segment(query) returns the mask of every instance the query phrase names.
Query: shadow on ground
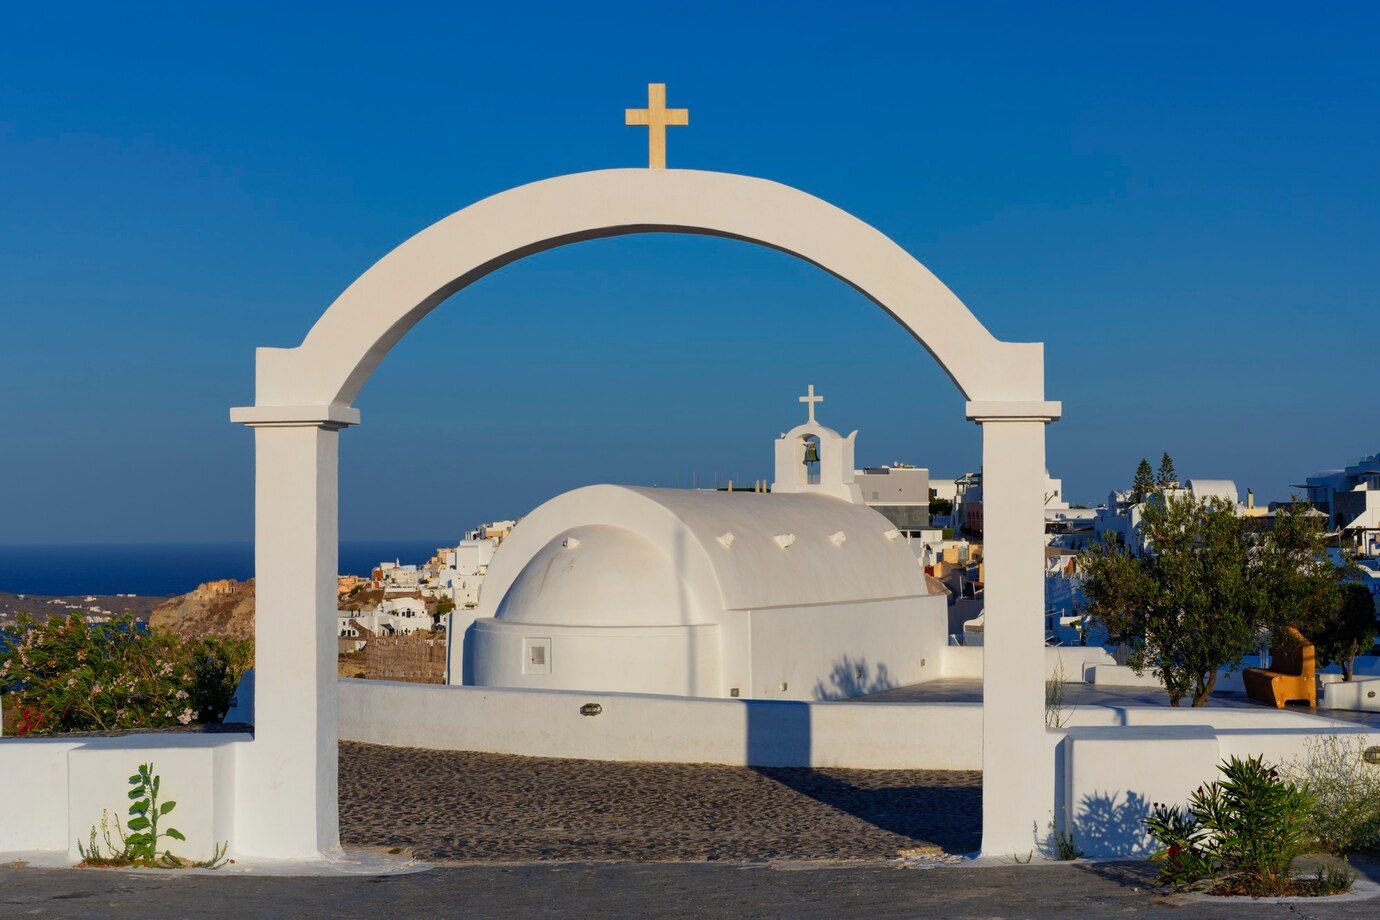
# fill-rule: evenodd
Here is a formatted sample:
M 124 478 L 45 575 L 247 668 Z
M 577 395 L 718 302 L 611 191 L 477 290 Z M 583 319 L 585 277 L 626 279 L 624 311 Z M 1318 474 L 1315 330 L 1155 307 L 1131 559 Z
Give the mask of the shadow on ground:
M 981 844 L 981 784 L 958 786 L 928 784 L 907 786 L 862 786 L 839 778 L 830 771 L 796 768 L 755 767 L 754 772 L 820 804 L 851 816 L 889 834 L 905 838 L 911 846 L 932 845 L 950 853 L 961 854 L 975 852 Z M 839 771 L 850 773 L 866 773 L 872 771 Z M 939 771 L 911 771 L 935 774 Z

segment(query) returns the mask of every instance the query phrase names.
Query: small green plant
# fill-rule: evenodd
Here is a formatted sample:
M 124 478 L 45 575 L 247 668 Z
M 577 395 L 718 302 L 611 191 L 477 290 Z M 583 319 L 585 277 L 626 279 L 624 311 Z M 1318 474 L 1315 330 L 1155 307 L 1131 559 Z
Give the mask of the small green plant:
M 211 860 L 191 861 L 175 856 L 166 845 L 159 854 L 160 841 L 165 839 L 186 842 L 185 836 L 173 826 L 160 829 L 160 820 L 172 812 L 176 805 L 174 801 L 159 802 L 161 777 L 153 773 L 153 763 L 139 765 L 136 772 L 128 778 L 129 817 L 124 828 L 103 809 L 100 830 L 105 846 L 104 852 L 97 841 L 97 829 L 93 826 L 86 846 L 79 841 L 77 847 L 85 866 L 108 867 L 129 866 L 147 868 L 218 868 L 225 863 L 227 843 L 215 846 Z M 120 843 L 116 845 L 112 837 L 112 822 Z
M 1286 764 L 1286 771 L 1296 782 L 1306 784 L 1313 795 L 1313 805 L 1309 813 L 1309 830 L 1319 851 L 1335 854 L 1380 850 L 1380 765 L 1368 763 L 1364 757 L 1368 739 L 1362 734 L 1348 736 L 1332 734 L 1319 736 L 1307 742 L 1303 755 Z
M 1045 722 L 1047 729 L 1059 729 L 1064 727 L 1072 716 L 1073 707 L 1067 703 L 1068 685 L 1062 659 L 1060 659 L 1051 675 L 1045 682 Z
M 176 807 L 174 801 L 159 802 L 158 798 L 162 779 L 152 773 L 152 763 L 139 765 L 137 772 L 129 777 L 130 789 L 127 796 L 133 801 L 129 808 L 128 829 L 133 832 L 126 839 L 134 858 L 152 862 L 158 859 L 159 842 L 162 837 L 185 842 L 185 836 L 175 828 L 169 827 L 160 832 L 159 821 Z M 165 849 L 164 856 L 171 860 L 171 853 Z
M 1348 861 L 1344 860 L 1340 865 L 1325 865 L 1320 867 L 1315 877 L 1310 880 L 1303 880 L 1302 884 L 1312 889 L 1312 893 L 1316 896 L 1324 896 L 1344 893 L 1350 890 L 1358 877 L 1357 873 L 1351 869 Z
M 1187 813 L 1178 806 L 1155 805 L 1145 823 L 1158 846 L 1153 858 L 1161 863 L 1160 882 L 1179 890 L 1215 882 L 1213 893 L 1264 896 L 1313 893 L 1310 885 L 1292 875 L 1292 863 L 1310 847 L 1309 816 L 1314 801 L 1306 785 L 1297 785 L 1285 779 L 1259 757 L 1243 759 L 1232 757 L 1219 767 L 1225 778 L 1200 787 L 1191 795 Z
M 1050 834 L 1050 840 L 1056 861 L 1073 861 L 1082 857 L 1083 853 L 1077 845 L 1073 828 L 1064 831 L 1060 830 L 1055 820 L 1051 819 L 1049 826 Z

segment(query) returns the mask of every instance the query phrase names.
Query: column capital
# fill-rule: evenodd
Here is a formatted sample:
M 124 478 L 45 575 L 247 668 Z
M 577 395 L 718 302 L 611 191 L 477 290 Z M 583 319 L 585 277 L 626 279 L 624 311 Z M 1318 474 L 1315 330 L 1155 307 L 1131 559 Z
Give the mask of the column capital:
M 249 427 L 318 427 L 330 430 L 336 430 L 360 423 L 360 411 L 351 406 L 332 403 L 322 406 L 260 406 L 238 407 L 230 409 L 230 419 L 232 423 L 245 425 Z
M 966 402 L 966 418 L 977 423 L 1027 421 L 1048 423 L 1058 420 L 1062 414 L 1062 404 L 1058 401 L 1030 400 L 1028 401 L 979 400 Z

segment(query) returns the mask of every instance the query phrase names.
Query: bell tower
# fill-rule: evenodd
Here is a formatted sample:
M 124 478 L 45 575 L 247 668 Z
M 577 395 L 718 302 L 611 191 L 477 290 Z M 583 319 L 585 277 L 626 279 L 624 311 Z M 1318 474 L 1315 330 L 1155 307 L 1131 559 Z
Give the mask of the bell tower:
M 816 394 L 811 384 L 806 395 L 798 399 L 808 407 L 808 417 L 806 422 L 781 435 L 775 442 L 775 477 L 771 489 L 773 493 L 816 493 L 859 504 L 863 503 L 861 489 L 855 481 L 854 464 L 856 429 L 846 437 L 818 422 L 815 417 L 815 406 L 825 398 Z

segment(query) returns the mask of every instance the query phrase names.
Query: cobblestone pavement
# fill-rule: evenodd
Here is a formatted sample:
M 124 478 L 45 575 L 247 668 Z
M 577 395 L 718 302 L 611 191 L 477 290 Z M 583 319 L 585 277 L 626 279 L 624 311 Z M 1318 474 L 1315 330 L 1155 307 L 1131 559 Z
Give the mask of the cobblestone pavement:
M 980 772 L 768 769 L 699 765 L 612 763 L 386 747 L 346 742 L 340 748 L 341 839 L 346 846 L 404 846 L 426 861 L 645 860 L 893 859 L 901 849 L 928 847 L 961 854 L 980 846 Z
M 1163 897 L 1148 884 L 1152 872 L 1146 864 L 1112 865 L 1067 864 L 918 870 L 868 866 L 789 869 L 704 863 L 539 864 L 450 866 L 405 876 L 288 878 L 256 876 L 124 873 L 107 870 L 47 870 L 0 867 L 0 917 L 105 918 L 325 918 L 332 920 L 458 917 L 647 918 L 670 920 L 798 918 L 1069 918 L 1180 917 L 1194 920 L 1323 917 L 1333 920 L 1377 917 L 1377 900 L 1308 905 L 1204 904 Z

